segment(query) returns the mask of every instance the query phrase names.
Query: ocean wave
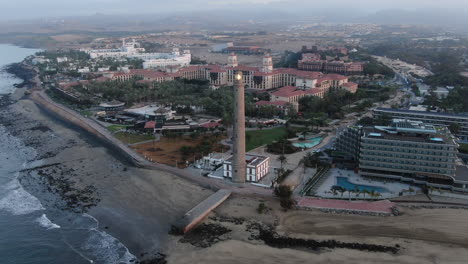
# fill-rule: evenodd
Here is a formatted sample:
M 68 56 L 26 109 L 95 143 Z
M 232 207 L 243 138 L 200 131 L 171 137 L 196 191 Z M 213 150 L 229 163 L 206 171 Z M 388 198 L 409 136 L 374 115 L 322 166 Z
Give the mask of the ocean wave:
M 112 264 L 123 264 L 134 263 L 136 257 L 132 254 L 129 251 L 121 242 L 109 234 L 107 233 L 93 228 L 91 233 L 89 237 L 82 247 L 83 250 L 90 252 L 92 256 L 97 259 L 93 262 L 99 263 Z
M 47 214 L 42 214 L 42 216 L 36 219 L 36 223 L 37 222 L 43 227 L 47 229 L 55 229 L 62 228 L 59 225 L 55 224 L 48 219 L 46 215 Z
M 5 195 L 0 200 L 0 210 L 6 211 L 14 215 L 23 215 L 32 213 L 36 211 L 44 210 L 44 208 L 39 200 L 35 197 L 23 189 L 17 179 L 14 179 L 3 186 L 2 191 Z

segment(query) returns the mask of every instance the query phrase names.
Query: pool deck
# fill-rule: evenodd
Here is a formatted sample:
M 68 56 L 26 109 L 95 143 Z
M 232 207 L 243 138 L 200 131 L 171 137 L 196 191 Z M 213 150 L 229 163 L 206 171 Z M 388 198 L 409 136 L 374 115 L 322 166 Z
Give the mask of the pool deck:
M 396 205 L 388 200 L 379 201 L 375 202 L 355 201 L 348 201 L 327 199 L 313 198 L 302 197 L 297 200 L 297 206 L 300 208 L 330 209 L 335 209 L 340 210 L 360 212 L 377 213 L 388 214 L 392 214 L 392 209 L 390 209 Z
M 326 137 L 324 136 L 316 136 L 318 137 L 309 138 L 304 141 L 294 142 L 293 144 L 295 147 L 304 148 L 308 149 L 313 148 L 321 144 Z M 317 140 L 318 139 L 320 140 Z
M 323 183 L 316 188 L 315 195 L 324 198 L 341 198 L 341 194 L 339 193 L 335 195 L 329 192 L 332 186 L 337 185 L 337 177 L 346 177 L 350 183 L 357 185 L 363 185 L 371 187 L 384 188 L 389 192 L 379 193 L 382 195 L 378 198 L 389 199 L 399 197 L 399 193 L 410 188 L 414 189 L 416 192 L 420 192 L 420 188 L 403 183 L 399 182 L 388 182 L 378 181 L 362 178 L 357 174 L 352 171 L 348 170 L 343 170 L 335 168 L 331 169 Z M 344 199 L 350 197 L 354 199 L 367 199 L 372 198 L 367 195 L 361 194 L 360 195 L 346 192 L 343 196 Z M 405 193 L 405 195 L 413 195 L 416 193 Z

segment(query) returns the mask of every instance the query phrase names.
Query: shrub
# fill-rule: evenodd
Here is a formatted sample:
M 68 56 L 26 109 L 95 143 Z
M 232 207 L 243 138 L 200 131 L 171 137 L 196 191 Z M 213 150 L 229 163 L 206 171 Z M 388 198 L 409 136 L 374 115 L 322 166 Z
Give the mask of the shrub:
M 268 209 L 268 207 L 262 202 L 258 205 L 257 210 L 257 211 L 260 215 L 261 214 L 265 213 Z

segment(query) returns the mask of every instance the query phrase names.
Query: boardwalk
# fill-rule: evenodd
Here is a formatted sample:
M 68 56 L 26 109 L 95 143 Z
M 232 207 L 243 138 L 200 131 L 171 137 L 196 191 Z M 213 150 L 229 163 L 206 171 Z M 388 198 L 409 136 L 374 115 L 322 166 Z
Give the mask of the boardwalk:
M 181 220 L 174 224 L 174 227 L 181 233 L 185 233 L 189 231 L 193 228 L 199 223 L 213 210 L 226 200 L 230 196 L 232 192 L 230 190 L 222 189 L 213 194 L 186 213 Z

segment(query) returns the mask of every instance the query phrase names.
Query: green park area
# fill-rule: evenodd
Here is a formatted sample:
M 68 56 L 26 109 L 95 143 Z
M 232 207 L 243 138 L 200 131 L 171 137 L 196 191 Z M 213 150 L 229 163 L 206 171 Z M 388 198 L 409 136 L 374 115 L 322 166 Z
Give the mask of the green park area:
M 131 127 L 132 126 L 122 125 L 111 125 L 106 128 L 112 132 L 116 132 L 123 129 L 125 130 L 127 127 Z
M 263 145 L 269 144 L 275 141 L 285 137 L 287 134 L 287 129 L 283 127 L 278 128 L 268 129 L 246 131 L 246 150 L 249 151 L 253 149 L 257 148 Z
M 136 134 L 124 132 L 119 132 L 113 135 L 121 141 L 127 144 L 133 144 L 150 140 L 154 140 L 154 136 L 145 134 Z

